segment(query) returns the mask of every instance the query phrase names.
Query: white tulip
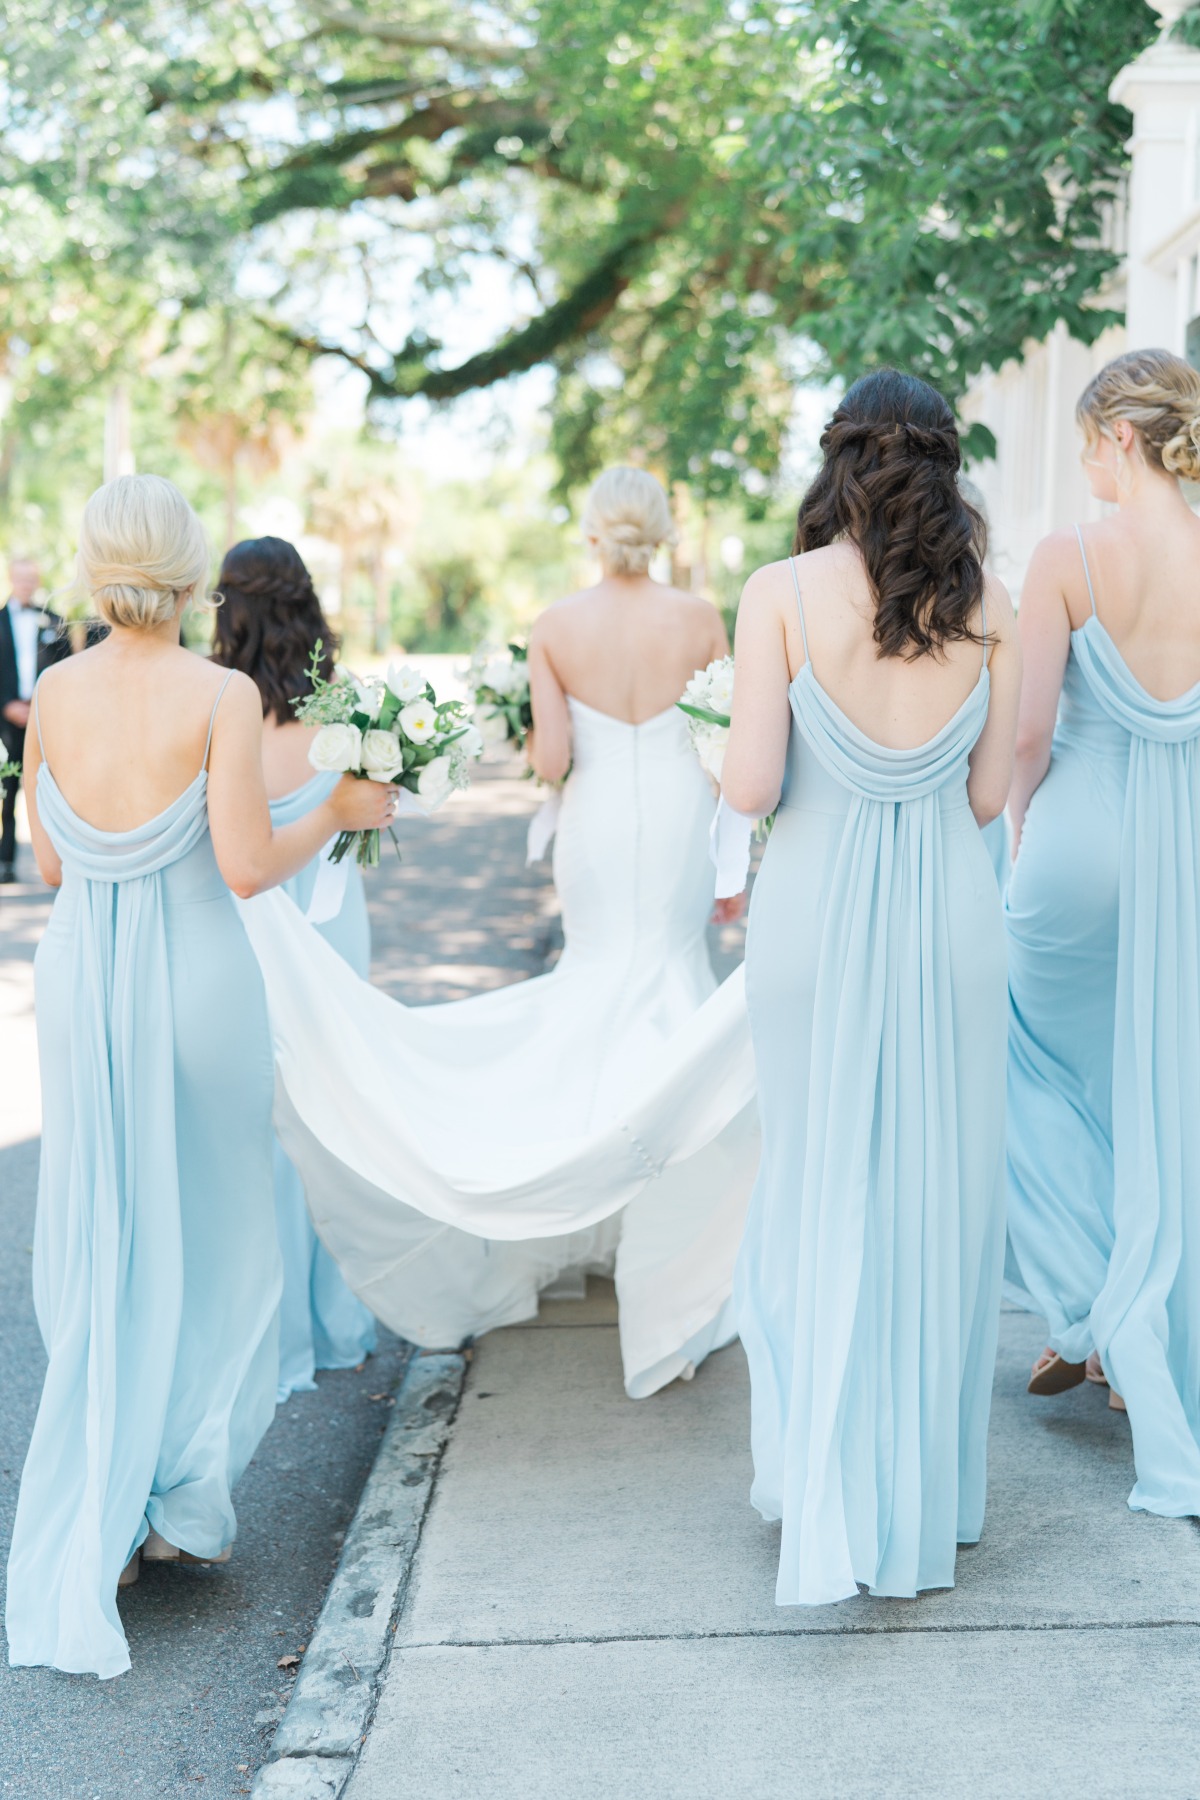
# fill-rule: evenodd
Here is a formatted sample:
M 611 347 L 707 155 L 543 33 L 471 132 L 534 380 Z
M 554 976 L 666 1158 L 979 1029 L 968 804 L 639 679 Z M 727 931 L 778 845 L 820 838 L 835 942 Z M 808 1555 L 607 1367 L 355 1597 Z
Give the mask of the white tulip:
M 391 730 L 373 729 L 363 735 L 361 763 L 363 771 L 374 781 L 388 782 L 401 770 L 403 763 L 403 751 L 398 739 Z
M 481 731 L 475 724 L 469 723 L 458 737 L 454 738 L 453 749 L 467 760 L 475 760 L 483 754 L 485 741 Z
M 709 705 L 711 710 L 723 713 L 729 713 L 731 709 L 734 689 L 734 673 L 731 668 L 717 671 L 712 678 L 709 690 Z
M 416 700 L 424 695 L 427 684 L 425 676 L 419 671 L 408 665 L 398 666 L 390 664 L 387 673 L 386 686 L 398 700 L 405 704 Z
M 418 701 L 403 708 L 398 717 L 397 723 L 412 743 L 422 744 L 428 742 L 439 732 L 439 723 L 436 708 L 428 701 Z
M 447 798 L 453 787 L 452 776 L 448 757 L 440 756 L 420 769 L 417 781 L 416 800 L 425 812 L 432 813 Z
M 377 717 L 383 700 L 383 688 L 376 683 L 360 681 L 357 677 L 352 677 L 358 698 L 359 708 L 373 719 Z
M 347 722 L 324 725 L 317 733 L 309 749 L 308 760 L 315 769 L 322 772 L 349 772 L 358 770 L 361 762 L 362 738 L 359 729 Z

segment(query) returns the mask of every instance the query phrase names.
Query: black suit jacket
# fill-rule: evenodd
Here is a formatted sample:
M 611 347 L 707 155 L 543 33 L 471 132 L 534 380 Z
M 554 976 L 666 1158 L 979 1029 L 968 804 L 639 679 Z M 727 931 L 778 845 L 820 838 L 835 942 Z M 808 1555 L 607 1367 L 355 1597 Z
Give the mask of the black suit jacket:
M 0 608 L 0 734 L 10 741 L 17 729 L 2 719 L 3 709 L 11 701 L 20 697 L 15 643 L 8 604 Z M 36 672 L 39 676 L 46 668 L 70 655 L 71 647 L 64 623 L 60 616 L 46 609 L 41 609 L 42 622 L 38 635 Z

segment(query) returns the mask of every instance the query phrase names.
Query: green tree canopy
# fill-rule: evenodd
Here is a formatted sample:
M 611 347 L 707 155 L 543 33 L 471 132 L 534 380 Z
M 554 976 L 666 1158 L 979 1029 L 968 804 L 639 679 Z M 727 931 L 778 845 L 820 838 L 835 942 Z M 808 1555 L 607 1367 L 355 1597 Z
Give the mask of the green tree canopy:
M 1109 320 L 1094 302 L 1111 265 L 1100 223 L 1123 169 L 1128 117 L 1106 100 L 1111 75 L 1154 36 L 1153 14 L 1134 0 L 476 0 L 412 0 L 402 8 L 213 0 L 10 0 L 0 68 L 2 295 L 17 409 L 172 354 L 193 315 L 231 306 L 274 373 L 264 407 L 313 359 L 328 354 L 360 370 L 377 408 L 418 395 L 441 401 L 542 365 L 556 372 L 555 443 L 568 479 L 636 446 L 669 473 L 715 493 L 761 483 L 776 464 L 795 382 L 894 361 L 926 375 L 954 398 L 981 366 L 996 366 L 1060 319 L 1087 340 Z M 462 322 L 462 294 L 487 295 L 492 328 Z M 196 355 L 221 333 L 191 333 Z

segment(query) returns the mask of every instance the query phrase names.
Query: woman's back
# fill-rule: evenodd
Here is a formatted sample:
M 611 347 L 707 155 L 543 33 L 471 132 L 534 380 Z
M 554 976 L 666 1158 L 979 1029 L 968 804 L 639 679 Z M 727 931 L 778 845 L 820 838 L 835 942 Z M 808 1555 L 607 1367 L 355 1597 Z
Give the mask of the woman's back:
M 674 706 L 691 674 L 725 651 L 725 634 L 718 612 L 707 601 L 644 577 L 632 580 L 604 580 L 561 601 L 539 618 L 535 641 L 546 656 L 564 692 L 597 711 L 630 724 L 640 724 Z
M 874 633 L 875 603 L 862 559 L 852 543 L 840 542 L 793 558 L 794 584 L 785 564 L 772 565 L 759 574 L 772 576 L 772 586 L 790 590 L 796 616 L 787 633 L 789 672 L 794 680 L 807 660 L 822 690 L 859 731 L 886 749 L 909 750 L 931 741 L 977 687 L 984 660 L 982 639 L 986 630 L 986 608 L 980 608 L 971 623 L 975 637 L 944 644 L 937 656 L 881 657 Z M 800 605 L 795 602 L 795 585 L 799 585 Z M 807 633 L 807 655 L 801 621 Z
M 1120 513 L 1081 529 L 1056 534 L 1053 553 L 1062 565 L 1062 588 L 1073 631 L 1084 627 L 1094 611 L 1137 684 L 1153 699 L 1169 704 L 1200 682 L 1200 520 L 1191 515 L 1149 519 Z
M 116 833 L 136 828 L 168 809 L 196 780 L 203 765 L 214 706 L 227 674 L 177 644 L 123 643 L 111 638 L 46 672 L 38 687 L 37 720 L 46 759 L 60 792 L 78 817 L 98 830 Z

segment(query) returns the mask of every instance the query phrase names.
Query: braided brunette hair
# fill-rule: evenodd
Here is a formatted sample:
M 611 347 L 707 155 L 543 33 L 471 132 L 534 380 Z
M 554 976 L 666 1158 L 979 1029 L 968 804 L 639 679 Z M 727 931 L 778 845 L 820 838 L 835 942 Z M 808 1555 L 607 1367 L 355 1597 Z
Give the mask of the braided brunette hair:
M 981 641 L 971 621 L 982 600 L 986 525 L 959 489 L 960 444 L 952 411 L 943 397 L 924 381 L 889 368 L 863 376 L 850 387 L 820 438 L 825 460 L 799 507 L 793 555 L 848 538 L 861 552 L 875 604 L 874 636 L 881 657 L 937 655 L 948 640 Z
M 292 543 L 271 536 L 239 542 L 226 553 L 217 583 L 224 600 L 217 613 L 212 655 L 215 662 L 248 674 L 261 692 L 264 717 L 273 714 L 281 725 L 293 719 L 291 702 L 311 692 L 307 669 L 318 638 L 324 644 L 319 667 L 323 678 L 331 679 L 338 642 L 325 617 L 308 569 Z

